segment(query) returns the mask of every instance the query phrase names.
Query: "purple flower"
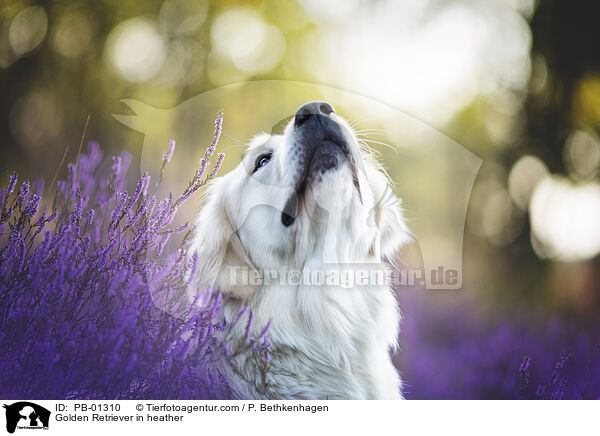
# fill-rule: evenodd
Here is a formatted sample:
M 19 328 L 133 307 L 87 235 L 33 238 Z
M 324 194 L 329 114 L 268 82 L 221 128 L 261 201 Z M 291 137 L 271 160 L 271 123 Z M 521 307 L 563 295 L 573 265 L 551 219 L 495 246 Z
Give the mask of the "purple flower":
M 175 139 L 176 138 L 172 137 L 169 142 L 169 147 L 167 153 L 163 155 L 162 164 L 160 172 L 158 184 L 160 184 L 162 181 L 164 177 L 164 171 L 168 162 L 170 162 L 171 159 L 175 148 Z
M 120 174 L 121 170 L 122 161 L 122 157 L 120 156 L 115 156 L 111 159 L 113 160 L 112 168 L 111 166 L 113 176 Z
M 519 372 L 520 380 L 521 390 L 525 390 L 529 384 L 531 375 L 530 370 L 531 358 L 528 356 L 523 356 L 523 360 L 519 368 Z
M 400 367 L 403 375 L 405 397 L 412 399 L 595 399 L 600 391 L 600 337 L 597 323 L 583 327 L 570 320 L 535 317 L 528 312 L 500 316 L 493 312 L 482 313 L 481 307 L 474 306 L 471 297 L 455 295 L 442 304 L 433 296 L 415 289 L 403 289 L 399 294 L 400 305 L 406 315 L 403 321 L 400 340 L 402 346 Z
M 0 213 L 4 207 L 7 194 L 6 189 L 0 189 Z
M 94 209 L 89 209 L 86 215 L 86 224 L 91 225 L 93 222 L 95 212 Z
M 137 202 L 140 197 L 140 195 L 145 196 L 147 195 L 147 188 L 149 183 L 150 177 L 146 171 L 141 178 L 138 181 L 137 185 L 136 190 L 131 200 L 131 204 Z
M 21 184 L 21 186 L 16 200 L 18 204 L 24 202 L 29 193 L 30 189 L 30 181 L 26 181 Z
M 37 215 L 42 199 L 39 194 L 31 194 L 28 181 L 22 184 L 18 194 L 13 194 L 18 179 L 16 173 L 11 174 L 4 198 L 0 225 L 8 224 L 8 236 L 0 238 L 0 292 L 3 304 L 0 313 L 0 349 L 4 350 L 0 364 L 0 398 L 76 399 L 181 399 L 232 398 L 223 365 L 231 365 L 239 344 L 231 344 L 215 332 L 226 329 L 220 316 L 222 297 L 215 293 L 198 294 L 199 305 L 189 305 L 185 299 L 173 297 L 186 294 L 197 269 L 198 257 L 188 252 L 189 224 L 171 224 L 183 199 L 166 198 L 160 202 L 154 193 L 147 194 L 150 175 L 143 174 L 131 198 L 125 190 L 130 157 L 125 153 L 115 159 L 108 175 L 101 172 L 101 153 L 97 146 L 90 145 L 88 154 L 80 155 L 76 178 L 74 165 L 69 165 L 68 180 L 59 182 L 61 188 L 54 199 L 45 199 L 44 204 L 57 204 L 51 216 L 46 217 L 44 210 L 35 221 L 22 218 Z M 263 374 L 267 371 L 269 356 L 267 332 L 255 340 L 250 334 L 250 319 L 245 318 L 249 343 L 264 344 L 253 351 Z M 190 183 L 184 194 L 188 199 L 204 181 Z M 20 201 L 8 201 L 11 194 Z M 241 322 L 248 309 L 236 321 Z
M 223 108 L 217 112 L 217 117 L 215 121 L 215 127 L 214 132 L 213 139 L 210 145 L 206 151 L 206 156 L 209 157 L 213 154 L 216 149 L 216 147 L 221 135 L 223 122 Z
M 27 217 L 31 218 L 37 213 L 41 198 L 38 194 L 33 194 L 29 199 L 29 200 L 26 205 L 23 209 L 22 211 L 23 215 L 27 216 Z
M 225 157 L 225 154 L 223 153 L 219 153 L 218 156 L 217 160 L 213 169 L 210 176 L 211 178 L 216 176 L 218 172 L 221 167 Z
M 205 157 L 204 157 L 200 159 L 199 166 L 195 178 L 198 182 L 200 182 L 206 170 L 209 160 Z
M 18 176 L 16 172 L 12 172 L 9 178 L 8 184 L 6 189 L 7 195 L 11 195 L 14 190 L 17 184 L 18 180 Z
M 211 144 L 206 150 L 204 155 L 200 160 L 200 165 L 191 181 L 186 189 L 176 201 L 175 200 L 174 207 L 179 207 L 181 203 L 185 201 L 201 187 L 215 177 L 221 166 L 225 156 L 224 153 L 219 153 L 214 169 L 211 172 L 204 180 L 202 179 L 210 162 L 210 158 L 215 149 L 220 136 L 222 121 L 222 110 L 218 112 L 218 117 L 215 123 L 215 135 Z
M 35 193 L 40 196 L 43 194 L 44 186 L 44 179 L 40 178 L 38 178 L 34 183 L 34 193 Z
M 163 155 L 163 163 L 169 163 L 171 159 L 175 148 L 176 142 L 174 137 L 172 137 L 169 142 L 169 147 L 167 153 Z

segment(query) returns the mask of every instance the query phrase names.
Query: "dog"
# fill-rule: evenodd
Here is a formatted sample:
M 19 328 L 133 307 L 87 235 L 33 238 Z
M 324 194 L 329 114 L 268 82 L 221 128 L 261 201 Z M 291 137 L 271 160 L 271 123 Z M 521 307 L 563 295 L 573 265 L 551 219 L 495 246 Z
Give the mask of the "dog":
M 256 354 L 249 350 L 237 356 L 237 368 L 226 373 L 236 398 L 298 399 L 402 399 L 400 377 L 389 356 L 396 348 L 401 315 L 393 291 L 387 282 L 353 284 L 350 288 L 333 280 L 315 283 L 297 279 L 297 272 L 327 272 L 335 279 L 344 272 L 362 270 L 390 273 L 390 264 L 403 246 L 412 240 L 397 198 L 393 196 L 388 178 L 370 151 L 361 144 L 350 125 L 326 102 L 312 100 L 299 108 L 281 135 L 260 134 L 253 138 L 238 167 L 213 181 L 198 217 L 198 225 L 191 249 L 198 254 L 198 271 L 194 289 L 203 286 L 226 292 L 222 314 L 230 325 L 245 305 L 254 314 L 251 329 L 257 336 L 269 322 L 270 360 L 265 389 Z M 240 324 L 227 333 L 230 343 L 243 343 L 246 327 Z M 291 280 L 284 280 L 287 271 Z

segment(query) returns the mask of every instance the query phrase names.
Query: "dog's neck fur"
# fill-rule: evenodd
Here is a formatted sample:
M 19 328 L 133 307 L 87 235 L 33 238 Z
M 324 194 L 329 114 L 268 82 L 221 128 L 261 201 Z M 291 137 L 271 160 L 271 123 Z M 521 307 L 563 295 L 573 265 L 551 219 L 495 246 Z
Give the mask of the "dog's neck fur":
M 274 283 L 264 284 L 249 298 L 243 302 L 252 310 L 257 334 L 270 320 L 271 363 L 271 373 L 276 375 L 267 379 L 269 391 L 261 393 L 256 388 L 258 374 L 249 374 L 246 369 L 251 367 L 250 356 L 242 357 L 239 363 L 249 377 L 245 380 L 234 376 L 234 389 L 240 397 L 299 398 L 312 399 L 386 398 L 391 399 L 400 398 L 400 379 L 391 361 L 390 353 L 396 346 L 400 315 L 392 290 L 382 284 L 367 284 L 348 288 L 340 285 L 281 284 L 276 279 Z M 287 253 L 268 253 L 259 258 L 251 258 L 253 264 L 265 269 L 276 264 L 278 272 L 301 271 L 309 276 L 311 271 L 332 272 L 343 269 L 347 272 L 360 269 L 389 273 L 388 269 L 372 255 L 364 256 L 369 250 L 370 239 L 356 221 L 347 218 L 360 212 L 353 210 L 342 210 L 336 215 L 314 207 L 310 219 L 300 219 L 298 224 L 311 227 L 297 230 L 295 246 Z M 224 304 L 227 315 L 231 320 L 243 306 L 239 300 L 230 299 Z M 236 343 L 245 333 L 242 326 L 237 327 L 230 338 Z
M 390 359 L 390 352 L 395 347 L 399 317 L 396 301 L 391 291 L 385 291 L 379 287 L 356 287 L 349 289 L 327 286 L 299 286 L 295 289 L 278 286 L 263 286 L 247 303 L 254 314 L 254 322 L 257 327 L 272 320 L 272 326 L 269 332 L 272 358 L 270 372 L 277 375 L 267 379 L 269 391 L 262 393 L 256 389 L 260 383 L 259 375 L 246 372 L 248 379 L 233 378 L 233 390 L 241 397 L 295 398 L 314 399 L 349 399 L 400 398 L 400 379 Z M 238 301 L 232 300 L 225 304 L 226 315 L 232 320 L 241 307 Z M 250 369 L 249 356 L 241 357 L 240 368 Z M 239 340 L 244 334 L 242 325 L 237 327 L 232 334 Z

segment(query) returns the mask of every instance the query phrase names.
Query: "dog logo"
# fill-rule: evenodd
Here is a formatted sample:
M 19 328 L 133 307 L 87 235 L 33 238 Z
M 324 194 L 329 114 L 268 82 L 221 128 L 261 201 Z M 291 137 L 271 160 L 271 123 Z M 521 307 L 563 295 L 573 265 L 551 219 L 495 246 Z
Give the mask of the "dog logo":
M 45 408 L 31 402 L 21 401 L 23 402 L 17 402 L 10 405 L 2 405 L 6 410 L 6 428 L 9 433 L 14 433 L 16 429 L 48 429 L 50 416 L 51 412 Z
M 153 107 L 137 100 L 127 99 L 121 100 L 132 112 L 123 115 L 114 114 L 114 118 L 126 126 L 145 134 L 140 163 L 140 171 L 158 175 L 161 171 L 162 155 L 171 137 L 176 137 L 178 149 L 170 165 L 165 171 L 165 177 L 174 186 L 185 186 L 197 168 L 199 159 L 205 147 L 199 141 L 213 136 L 212 122 L 198 122 L 213 116 L 212 109 L 224 108 L 226 127 L 219 148 L 227 154 L 221 176 L 239 164 L 248 138 L 254 138 L 259 130 L 272 131 L 271 137 L 283 134 L 298 107 L 310 100 L 324 100 L 356 119 L 371 120 L 362 126 L 382 127 L 374 139 L 369 130 L 353 129 L 357 140 L 365 149 L 373 149 L 381 155 L 395 191 L 390 187 L 376 202 L 367 219 L 367 224 L 374 226 L 381 217 L 377 213 L 385 213 L 387 224 L 396 224 L 400 222 L 390 214 L 396 210 L 406 210 L 412 233 L 419 247 L 415 256 L 407 260 L 402 269 L 418 270 L 426 289 L 462 289 L 463 239 L 468 206 L 472 188 L 482 162 L 479 157 L 447 136 L 413 117 L 379 102 L 338 89 L 308 83 L 266 80 L 225 86 L 198 95 L 167 109 Z M 280 203 L 276 194 L 282 195 L 288 184 L 263 182 L 262 195 L 256 197 L 257 205 L 273 207 L 286 213 L 284 217 L 288 223 L 289 211 L 295 212 L 296 198 L 290 195 L 290 203 Z M 240 102 L 254 102 L 258 94 L 266 101 L 277 101 L 282 104 L 253 104 L 246 110 L 240 110 Z M 196 216 L 197 204 L 181 208 L 180 216 Z M 157 196 L 168 196 L 170 192 L 169 184 L 161 184 Z M 327 211 L 330 203 L 326 198 L 318 206 Z M 384 236 L 384 242 L 391 241 Z

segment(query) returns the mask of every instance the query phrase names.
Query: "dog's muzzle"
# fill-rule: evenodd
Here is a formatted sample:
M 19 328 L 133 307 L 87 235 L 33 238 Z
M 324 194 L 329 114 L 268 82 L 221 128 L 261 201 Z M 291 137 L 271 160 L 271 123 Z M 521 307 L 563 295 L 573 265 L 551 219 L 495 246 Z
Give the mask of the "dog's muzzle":
M 288 200 L 284 208 L 281 218 L 282 224 L 287 227 L 294 223 L 297 214 L 299 201 L 308 186 L 313 180 L 318 180 L 324 173 L 339 167 L 350 158 L 350 150 L 348 142 L 344 136 L 340 126 L 332 117 L 334 110 L 330 104 L 322 101 L 314 101 L 302 105 L 297 111 L 294 118 L 293 133 L 295 140 L 290 154 L 294 156 L 296 162 L 294 171 L 295 189 L 296 195 L 292 195 Z

